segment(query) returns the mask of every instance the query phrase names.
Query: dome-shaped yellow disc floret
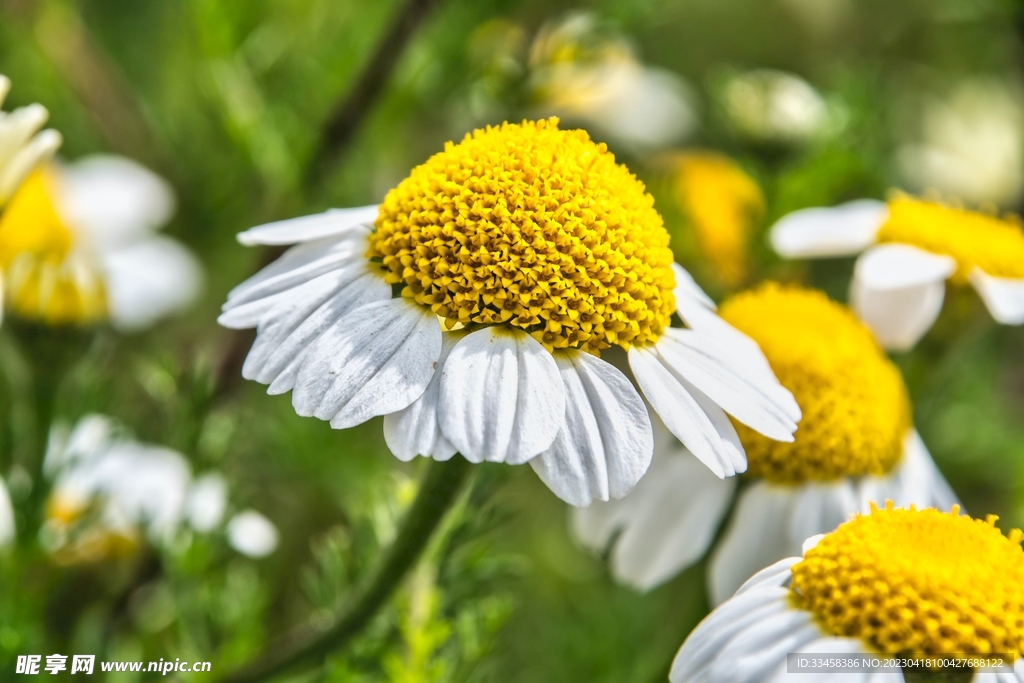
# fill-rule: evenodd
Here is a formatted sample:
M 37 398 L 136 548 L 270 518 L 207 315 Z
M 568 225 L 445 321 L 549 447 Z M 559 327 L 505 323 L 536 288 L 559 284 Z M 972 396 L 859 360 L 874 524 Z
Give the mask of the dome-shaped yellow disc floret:
M 878 242 L 894 242 L 912 245 L 927 251 L 952 257 L 958 264 L 952 279 L 962 284 L 967 282 L 972 270 L 977 267 L 992 277 L 1024 278 L 1024 231 L 1018 219 L 1003 218 L 944 205 L 898 194 L 888 202 L 889 216 L 877 235 Z
M 1014 529 L 1006 537 L 996 528 L 994 515 L 983 521 L 960 515 L 956 506 L 950 514 L 936 510 L 893 509 L 891 504 L 857 517 L 828 534 L 793 567 L 792 595 L 797 606 L 813 613 L 824 628 L 835 635 L 858 638 L 874 649 L 887 653 L 970 654 L 1007 653 L 1017 657 L 1024 648 L 1024 556 L 1020 544 L 1022 533 Z
M 781 384 L 791 391 L 804 414 L 791 444 L 772 440 L 738 423 L 736 427 L 748 457 L 748 473 L 778 483 L 798 483 L 810 480 L 832 480 L 846 476 L 885 473 L 901 458 L 903 441 L 911 422 L 908 394 L 899 371 L 885 355 L 869 331 L 846 307 L 830 300 L 821 292 L 774 283 L 768 283 L 728 299 L 719 310 L 722 317 L 759 344 Z
M 448 324 L 506 324 L 526 330 L 549 349 L 573 347 L 595 352 L 612 345 L 628 346 L 654 341 L 668 324 L 674 308 L 672 257 L 663 223 L 642 183 L 582 130 L 559 131 L 556 119 L 480 129 L 421 164 L 383 199 L 367 256 L 382 259 L 390 283 L 405 283 L 401 294 L 429 307 Z

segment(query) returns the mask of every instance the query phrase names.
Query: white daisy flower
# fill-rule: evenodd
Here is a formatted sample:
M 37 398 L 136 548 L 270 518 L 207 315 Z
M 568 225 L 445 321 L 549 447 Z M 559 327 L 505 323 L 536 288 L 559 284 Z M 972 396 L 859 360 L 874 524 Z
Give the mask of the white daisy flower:
M 277 547 L 279 540 L 279 534 L 276 527 L 264 516 L 255 510 L 245 510 L 234 516 L 227 525 L 227 536 L 229 545 L 240 553 L 249 557 L 258 559 L 270 555 Z
M 830 534 L 808 539 L 801 556 L 788 557 L 759 572 L 700 623 L 688 637 L 672 663 L 670 683 L 770 683 L 778 681 L 845 681 L 867 683 L 903 683 L 901 670 L 864 668 L 860 673 L 787 673 L 787 653 L 840 657 L 862 654 L 884 659 L 885 655 L 966 655 L 1009 654 L 1013 672 L 976 671 L 972 683 L 1018 683 L 1024 681 L 1024 587 L 1024 553 L 1020 550 L 1021 532 L 1013 529 L 1006 537 L 994 526 L 994 515 L 983 521 L 960 515 L 956 505 L 949 514 L 933 509 L 899 509 L 890 505 L 846 522 Z
M 41 162 L 53 155 L 61 143 L 61 135 L 55 130 L 40 130 L 48 118 L 48 112 L 42 105 L 33 104 L 8 113 L 0 110 L 0 211 L 13 195 L 27 175 Z M 0 108 L 11 88 L 11 81 L 6 77 L 0 74 Z
M 872 501 L 947 507 L 957 501 L 912 426 L 909 398 L 900 374 L 852 312 L 815 291 L 770 283 L 731 298 L 720 309 L 721 317 L 758 343 L 784 386 L 791 390 L 804 413 L 794 443 L 773 442 L 741 425 L 737 430 L 749 460 L 748 478 L 757 478 L 740 491 L 730 525 L 711 559 L 708 576 L 712 601 L 718 604 L 760 568 L 799 551 L 803 538 L 830 531 L 857 512 L 867 510 Z M 617 579 L 645 591 L 659 585 L 703 557 L 728 509 L 737 485 L 733 479 L 716 480 L 682 447 L 667 435 L 660 439 L 650 471 L 627 498 L 574 511 L 573 528 L 583 544 L 601 551 L 615 538 L 610 567 Z
M 174 194 L 166 181 L 126 157 L 91 156 L 69 165 L 45 165 L 30 175 L 0 215 L 0 266 L 4 271 L 7 305 L 21 317 L 50 324 L 89 324 L 106 320 L 121 331 L 137 331 L 190 304 L 199 292 L 203 274 L 196 258 L 177 241 L 156 233 L 173 216 Z
M 257 339 L 243 367 L 243 376 L 268 384 L 271 395 L 290 391 L 298 414 L 317 417 L 342 430 L 383 414 L 388 445 L 403 461 L 422 455 L 444 460 L 459 451 L 470 462 L 530 463 L 556 495 L 577 506 L 624 496 L 648 468 L 653 448 L 651 425 L 643 399 L 623 373 L 597 355 L 603 348 L 622 347 L 642 393 L 672 432 L 719 477 L 745 470 L 745 457 L 727 413 L 772 438 L 791 441 L 800 413 L 793 398 L 775 379 L 755 344 L 720 320 L 692 279 L 672 261 L 667 232 L 642 184 L 583 131 L 561 131 L 553 120 L 478 130 L 419 166 L 378 205 L 339 211 L 257 227 L 238 236 L 242 244 L 299 244 L 230 294 L 219 322 L 233 328 L 257 327 Z M 671 314 L 676 310 L 691 329 L 669 328 Z
M 208 474 L 193 481 L 191 467 L 184 456 L 169 448 L 139 442 L 127 436 L 111 418 L 100 415 L 85 416 L 71 431 L 60 424 L 52 429 L 43 470 L 54 482 L 47 504 L 45 527 L 54 553 L 70 562 L 93 560 L 136 548 L 142 535 L 158 545 L 170 542 L 185 521 L 202 534 L 211 531 L 224 516 L 224 479 L 218 474 Z
M 771 243 L 778 253 L 789 258 L 816 258 L 859 254 L 850 291 L 853 308 L 887 349 L 909 350 L 931 327 L 941 311 L 947 279 L 955 286 L 973 285 L 996 322 L 1009 325 L 1024 324 L 1024 231 L 1016 218 L 1001 218 L 896 193 L 888 202 L 858 200 L 832 208 L 803 209 L 786 215 L 771 228 Z

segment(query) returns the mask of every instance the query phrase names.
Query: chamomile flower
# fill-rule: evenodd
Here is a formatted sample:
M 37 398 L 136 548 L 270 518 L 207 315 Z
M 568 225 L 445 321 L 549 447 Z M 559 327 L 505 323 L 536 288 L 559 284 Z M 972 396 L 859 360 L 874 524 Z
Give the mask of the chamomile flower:
M 1003 218 L 897 193 L 887 202 L 859 200 L 834 207 L 803 209 L 784 216 L 771 228 L 771 242 L 777 253 L 790 258 L 818 258 L 859 254 L 850 291 L 853 307 L 886 348 L 902 351 L 911 347 L 931 328 L 942 307 L 947 279 L 953 286 L 973 285 L 996 322 L 1009 325 L 1024 325 L 1024 230 L 1017 218 Z
M 174 206 L 173 193 L 165 181 L 133 161 L 116 156 L 93 156 L 68 165 L 46 164 L 30 174 L 0 215 L 0 266 L 3 270 L 8 308 L 21 317 L 51 325 L 86 325 L 107 321 L 122 331 L 136 331 L 190 304 L 198 292 L 202 274 L 196 258 L 178 242 L 155 232 L 171 218 Z
M 269 394 L 291 393 L 298 414 L 317 417 L 342 430 L 383 414 L 385 437 L 392 451 L 404 461 L 422 455 L 444 460 L 459 452 L 470 462 L 531 463 L 547 486 L 575 506 L 625 495 L 648 467 L 653 449 L 651 422 L 643 399 L 624 374 L 598 355 L 607 348 L 623 348 L 641 391 L 672 432 L 719 477 L 745 470 L 746 460 L 727 413 L 771 438 L 791 441 L 800 409 L 768 368 L 755 344 L 714 315 L 709 301 L 684 270 L 674 265 L 663 223 L 643 185 L 582 130 L 564 131 L 552 120 L 480 129 L 416 167 L 378 206 L 341 210 L 254 228 L 238 236 L 243 244 L 299 244 L 230 294 L 219 322 L 230 327 L 257 327 L 257 338 L 243 368 L 243 376 L 269 385 Z M 670 317 L 676 310 L 692 329 L 670 328 Z
M 956 506 L 948 513 L 932 509 L 901 509 L 888 505 L 849 520 L 827 535 L 808 539 L 800 556 L 786 558 L 757 573 L 694 629 L 676 655 L 669 677 L 671 683 L 711 682 L 722 683 L 827 680 L 903 683 L 903 673 L 889 670 L 867 670 L 859 673 L 833 674 L 787 673 L 787 653 L 846 655 L 924 654 L 965 655 L 1009 654 L 1013 659 L 1013 672 L 974 672 L 972 683 L 1013 683 L 1024 681 L 1024 557 L 1019 529 L 1003 536 L 992 516 L 983 521 L 960 515 Z
M 731 522 L 712 557 L 708 574 L 712 601 L 721 602 L 758 569 L 798 551 L 804 538 L 829 531 L 874 501 L 893 500 L 900 504 L 947 506 L 957 501 L 912 426 L 909 400 L 900 372 L 880 349 L 867 328 L 851 312 L 816 291 L 768 283 L 727 300 L 720 310 L 721 317 L 758 343 L 783 385 L 792 391 L 804 414 L 793 443 L 774 442 L 739 424 L 736 431 L 748 455 L 750 484 L 740 490 Z M 613 573 L 621 580 L 644 590 L 655 587 L 705 555 L 736 488 L 735 481 L 710 478 L 687 451 L 664 437 L 649 472 L 626 499 L 574 511 L 573 525 L 578 537 L 587 545 L 600 550 L 616 537 L 611 559 Z

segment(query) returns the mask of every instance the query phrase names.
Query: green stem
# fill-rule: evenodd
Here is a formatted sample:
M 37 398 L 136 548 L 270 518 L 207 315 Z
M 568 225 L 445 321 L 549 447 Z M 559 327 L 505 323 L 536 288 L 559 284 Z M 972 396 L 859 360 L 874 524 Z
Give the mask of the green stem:
M 380 608 L 390 597 L 407 573 L 416 563 L 442 519 L 457 499 L 460 491 L 471 470 L 470 463 L 458 455 L 445 462 L 431 462 L 415 499 L 394 541 L 376 568 L 348 606 L 327 623 L 320 620 L 302 625 L 265 648 L 262 656 L 226 675 L 221 683 L 256 683 L 304 661 L 321 660 L 332 651 L 344 646 L 365 627 Z

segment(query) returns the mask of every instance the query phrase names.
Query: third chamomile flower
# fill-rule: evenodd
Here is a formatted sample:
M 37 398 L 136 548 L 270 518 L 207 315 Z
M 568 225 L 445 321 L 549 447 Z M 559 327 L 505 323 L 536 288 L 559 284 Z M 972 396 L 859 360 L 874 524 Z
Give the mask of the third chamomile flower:
M 555 493 L 575 506 L 625 495 L 648 468 L 653 448 L 651 422 L 644 402 L 627 377 L 598 354 L 615 346 L 625 350 L 640 390 L 671 431 L 719 477 L 745 470 L 744 452 L 726 413 L 773 439 L 791 440 L 800 412 L 790 394 L 777 382 L 754 343 L 721 321 L 692 279 L 672 262 L 667 233 L 643 185 L 585 132 L 558 130 L 556 119 L 477 130 L 420 165 L 376 206 L 340 210 L 255 228 L 239 235 L 244 244 L 299 244 L 230 294 L 220 321 L 228 327 L 257 327 L 257 338 L 242 370 L 245 377 L 269 384 L 272 395 L 291 391 L 295 411 L 345 429 L 382 414 L 387 443 L 404 461 L 420 455 L 446 460 L 458 452 L 472 462 L 530 463 Z M 676 310 L 691 329 L 671 328 L 670 317 Z
M 765 683 L 814 680 L 902 683 L 905 676 L 900 671 L 869 669 L 854 673 L 787 673 L 787 653 L 838 657 L 865 654 L 884 660 L 880 655 L 931 655 L 986 658 L 997 653 L 1010 657 L 1006 671 L 975 671 L 971 683 L 1017 683 L 1024 680 L 1024 556 L 1019 529 L 1003 536 L 992 517 L 983 521 L 960 515 L 956 506 L 948 513 L 932 509 L 899 509 L 890 504 L 848 521 L 826 536 L 809 538 L 801 555 L 781 560 L 756 574 L 694 629 L 675 657 L 669 683 Z
M 736 428 L 749 460 L 748 478 L 757 478 L 739 494 L 733 518 L 710 563 L 709 580 L 712 602 L 721 602 L 758 569 L 798 551 L 804 538 L 829 531 L 858 511 L 867 510 L 871 501 L 946 507 L 957 501 L 912 426 L 909 398 L 899 371 L 881 350 L 868 330 L 849 310 L 817 291 L 769 283 L 725 301 L 719 315 L 758 343 L 783 385 L 792 391 L 804 414 L 793 443 L 774 442 L 740 424 Z M 645 590 L 660 584 L 705 555 L 736 488 L 735 481 L 711 478 L 689 453 L 665 436 L 649 472 L 626 499 L 575 511 L 574 524 L 578 538 L 598 550 L 617 537 L 611 558 L 616 578 Z
M 831 208 L 807 208 L 784 216 L 771 228 L 771 242 L 777 253 L 790 258 L 814 258 L 861 254 L 856 263 L 851 291 L 853 307 L 885 347 L 897 350 L 910 349 L 931 327 L 941 310 L 947 280 L 958 286 L 973 285 L 996 322 L 1009 325 L 1024 325 L 1024 231 L 1019 219 L 977 212 L 896 193 L 889 201 L 859 200 Z

